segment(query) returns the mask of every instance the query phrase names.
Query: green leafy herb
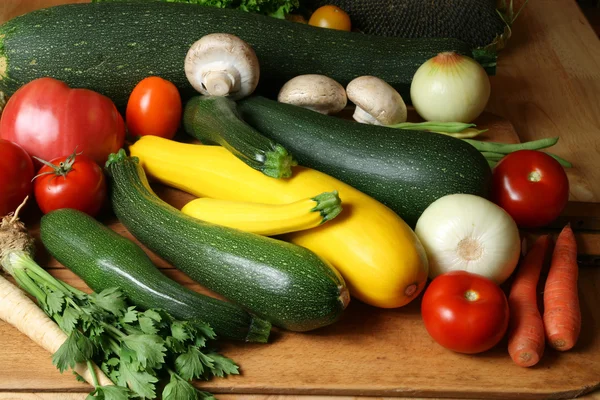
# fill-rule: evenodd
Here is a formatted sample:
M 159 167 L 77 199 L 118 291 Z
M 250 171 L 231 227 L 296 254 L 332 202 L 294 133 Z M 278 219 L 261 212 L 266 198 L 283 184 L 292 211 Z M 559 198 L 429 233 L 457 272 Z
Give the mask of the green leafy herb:
M 69 368 L 73 368 L 77 363 L 81 363 L 91 359 L 94 351 L 93 346 L 90 340 L 77 330 L 74 330 L 68 337 L 66 341 L 62 344 L 58 350 L 53 356 L 52 361 L 61 372 Z

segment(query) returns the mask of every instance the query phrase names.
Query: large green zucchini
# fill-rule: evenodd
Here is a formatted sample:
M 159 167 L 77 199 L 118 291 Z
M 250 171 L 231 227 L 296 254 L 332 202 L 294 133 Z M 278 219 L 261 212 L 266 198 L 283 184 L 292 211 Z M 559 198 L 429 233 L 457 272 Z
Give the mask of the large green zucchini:
M 111 199 L 114 212 L 123 225 L 145 246 L 202 285 L 279 327 L 296 331 L 308 331 L 331 324 L 339 318 L 348 304 L 348 291 L 343 279 L 336 270 L 308 249 L 290 243 L 205 222 L 186 215 L 158 198 L 149 185 L 145 174 L 136 157 L 127 157 L 122 148 L 118 154 L 112 154 L 107 163 L 111 184 Z
M 362 34 L 314 27 L 238 10 L 216 8 L 191 4 L 156 2 L 119 3 L 68 4 L 35 11 L 13 19 L 0 26 L 0 90 L 9 96 L 22 85 L 36 78 L 48 76 L 65 81 L 71 86 L 88 88 L 105 94 L 121 107 L 125 104 L 131 91 L 138 82 L 149 75 L 158 75 L 173 82 L 186 98 L 194 93 L 185 76 L 183 65 L 187 51 L 194 42 L 206 34 L 220 32 L 232 33 L 246 41 L 255 49 L 261 65 L 261 81 L 259 85 L 263 92 L 273 94 L 288 80 L 297 75 L 311 73 L 327 75 L 344 85 L 359 75 L 376 75 L 400 91 L 406 101 L 410 101 L 409 88 L 414 73 L 423 62 L 443 51 L 454 51 L 471 56 L 470 46 L 456 39 L 409 39 L 374 37 Z
M 420 215 L 432 202 L 447 194 L 465 193 L 488 197 L 491 180 L 491 170 L 486 160 L 477 149 L 461 140 L 435 133 L 403 130 L 363 124 L 353 121 L 325 115 L 299 107 L 281 103 L 258 96 L 254 96 L 239 102 L 239 110 L 243 119 L 264 135 L 285 147 L 293 153 L 299 164 L 319 170 L 336 178 L 375 198 L 399 214 L 410 226 L 414 227 Z

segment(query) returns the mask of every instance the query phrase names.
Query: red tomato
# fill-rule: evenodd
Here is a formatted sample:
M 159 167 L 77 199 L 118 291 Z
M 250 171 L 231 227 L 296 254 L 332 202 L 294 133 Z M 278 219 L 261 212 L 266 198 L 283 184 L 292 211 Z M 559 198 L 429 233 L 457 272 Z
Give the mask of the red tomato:
M 73 154 L 67 157 L 60 157 L 53 160 L 49 163 L 44 162 L 44 166 L 39 170 L 38 175 L 34 181 L 34 191 L 36 200 L 42 212 L 46 214 L 54 210 L 64 208 L 70 208 L 79 210 L 93 216 L 98 214 L 107 196 L 107 185 L 102 170 L 94 160 L 81 154 Z
M 433 339 L 442 346 L 456 352 L 471 354 L 479 353 L 491 349 L 501 340 L 507 330 L 509 319 L 509 311 L 507 299 L 503 291 L 492 281 L 482 276 L 463 271 L 453 271 L 439 276 L 432 281 L 423 296 L 421 308 L 423 321 L 428 332 Z
M 49 160 L 69 154 L 76 148 L 102 165 L 107 159 L 109 154 L 117 151 L 123 146 L 125 135 L 125 128 L 123 120 L 112 101 L 103 95 L 87 89 L 72 89 L 62 81 L 47 77 L 34 80 L 18 89 L 8 101 L 2 115 L 0 126 L 0 137 L 18 143 L 31 155 L 45 160 Z
M 30 195 L 32 187 L 31 181 L 34 176 L 34 167 L 31 158 L 23 148 L 14 143 L 0 139 L 0 217 L 4 216 L 13 211 L 22 203 L 26 196 Z
M 530 150 L 522 150 L 507 155 L 494 167 L 493 175 L 492 200 L 508 212 L 519 226 L 525 228 L 543 227 L 557 218 L 566 206 L 569 196 L 569 182 L 563 167 L 552 157 L 542 152 Z
M 308 23 L 310 25 L 325 28 L 347 31 L 351 31 L 351 20 L 348 14 L 340 8 L 334 5 L 325 5 L 315 10 L 311 16 Z
M 134 136 L 154 135 L 169 139 L 173 138 L 179 127 L 182 115 L 182 104 L 179 92 L 173 83 L 159 77 L 153 76 L 144 79 L 138 83 L 132 92 L 128 101 L 126 112 L 126 121 L 129 132 Z

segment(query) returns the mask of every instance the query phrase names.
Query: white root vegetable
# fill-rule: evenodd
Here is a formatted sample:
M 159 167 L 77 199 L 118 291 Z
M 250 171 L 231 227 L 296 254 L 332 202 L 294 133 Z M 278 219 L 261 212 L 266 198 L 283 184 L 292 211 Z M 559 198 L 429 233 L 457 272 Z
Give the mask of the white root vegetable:
M 48 317 L 25 293 L 2 276 L 0 276 L 0 318 L 17 329 L 47 351 L 54 354 L 67 339 L 67 335 L 59 328 L 57 324 Z M 86 364 L 78 363 L 73 370 L 89 383 L 93 385 L 93 381 L 92 376 Z M 114 385 L 113 383 L 95 364 L 94 369 L 100 386 Z

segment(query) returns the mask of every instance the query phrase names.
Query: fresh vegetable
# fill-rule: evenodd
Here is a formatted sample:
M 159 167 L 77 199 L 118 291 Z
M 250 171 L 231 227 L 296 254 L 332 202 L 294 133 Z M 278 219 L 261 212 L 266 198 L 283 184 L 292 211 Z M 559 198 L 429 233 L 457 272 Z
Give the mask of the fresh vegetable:
M 180 210 L 185 214 L 204 221 L 266 236 L 273 236 L 317 227 L 336 217 L 342 210 L 341 201 L 336 191 L 322 193 L 314 197 L 304 199 L 285 204 L 269 204 L 250 202 L 240 202 L 207 198 L 198 198 L 188 203 Z
M 68 337 L 55 322 L 48 317 L 26 294 L 0 275 L 0 320 L 4 321 L 17 329 L 28 337 L 35 343 L 50 353 L 55 354 L 66 341 Z M 95 364 L 91 364 L 94 371 L 95 377 L 92 377 L 88 364 L 83 362 L 77 362 L 72 367 L 73 371 L 83 378 L 87 382 L 95 386 L 98 391 L 101 386 L 107 386 L 114 384 Z
M 433 132 L 443 134 L 457 138 L 462 139 L 475 137 L 487 131 L 487 129 L 483 130 L 477 130 L 475 124 L 470 124 L 454 122 L 429 122 L 404 122 L 386 126 L 391 128 L 413 130 Z
M 132 136 L 154 135 L 164 137 L 170 139 L 174 137 L 179 127 L 182 114 L 182 102 L 178 91 L 174 84 L 157 76 L 151 76 L 144 79 L 137 84 L 133 90 L 128 100 L 126 111 L 126 122 L 128 131 Z
M 416 225 L 415 232 L 425 248 L 430 265 L 429 276 L 433 278 L 450 271 L 462 270 L 485 276 L 500 285 L 514 272 L 518 262 L 520 253 L 520 239 L 517 225 L 505 211 L 493 203 L 481 197 L 467 194 L 454 194 L 442 197 L 431 204 L 423 213 Z
M 509 306 L 504 292 L 492 281 L 480 275 L 462 271 L 453 271 L 439 276 L 432 281 L 426 290 L 422 300 L 421 309 L 423 321 L 429 335 L 440 345 L 455 352 L 470 354 L 480 353 L 488 350 L 497 345 L 506 332 L 509 321 Z
M 6 215 L 17 208 L 17 206 L 32 192 L 32 185 L 31 181 L 34 176 L 34 167 L 31 158 L 23 148 L 12 142 L 0 139 L 0 172 L 0 194 L 0 217 Z
M 405 122 L 407 118 L 407 108 L 400 94 L 392 87 L 384 81 L 374 76 L 361 76 L 351 81 L 347 87 L 347 93 L 348 97 L 356 106 L 353 117 L 357 122 L 379 125 L 391 125 Z
M 537 288 L 540 275 L 550 242 L 548 235 L 542 235 L 536 241 L 525 257 L 517 272 L 508 297 L 510 317 L 508 351 L 513 361 L 518 365 L 524 367 L 530 367 L 536 365 L 544 354 L 545 340 L 544 327 L 537 300 Z
M 569 197 L 569 183 L 567 175 L 560 163 L 545 153 L 532 150 L 521 150 L 504 156 L 494 169 L 493 174 L 492 199 L 497 204 L 506 210 L 521 228 L 536 228 L 545 226 L 556 219 L 566 207 Z
M 220 337 L 227 339 L 266 343 L 270 332 L 270 324 L 249 314 L 235 305 L 200 294 L 186 288 L 167 277 L 158 270 L 140 247 L 93 219 L 78 211 L 71 209 L 62 209 L 45 215 L 41 220 L 41 239 L 45 247 L 53 257 L 80 277 L 90 287 L 97 293 L 117 286 L 140 309 L 160 308 L 170 313 L 174 317 L 184 320 L 196 320 L 208 323 Z
M 308 249 L 281 241 L 200 221 L 186 215 L 159 199 L 150 188 L 143 170 L 136 158 L 127 157 L 123 149 L 117 154 L 112 155 L 107 165 L 111 178 L 113 210 L 124 226 L 145 246 L 207 288 L 244 307 L 251 312 L 279 327 L 296 331 L 307 331 L 331 324 L 341 316 L 349 301 L 348 291 L 342 278 L 332 267 Z M 129 148 L 134 156 L 141 143 L 156 142 L 170 151 L 174 142 L 154 136 L 144 136 Z M 182 148 L 182 153 L 172 153 L 160 161 L 166 166 L 177 165 L 177 160 L 184 160 L 184 165 L 194 163 Z M 178 165 L 178 172 L 172 178 L 190 179 L 189 170 Z M 210 161 L 201 157 L 194 160 L 199 164 Z M 204 181 L 203 177 L 198 176 L 191 179 L 199 182 Z M 226 149 L 216 146 L 210 146 L 228 153 Z M 143 166 L 147 167 L 147 159 L 142 159 Z M 161 158 L 161 152 L 157 151 L 156 155 Z M 249 171 L 253 171 L 240 161 Z
M 154 137 L 145 137 L 130 147 L 131 154 L 139 158 L 149 176 L 156 180 L 200 197 L 209 197 L 224 200 L 254 202 L 272 204 L 284 204 L 301 200 L 320 192 L 337 191 L 343 202 L 343 210 L 336 218 L 317 228 L 291 233 L 282 238 L 313 251 L 329 262 L 342 274 L 350 289 L 351 295 L 370 305 L 387 308 L 400 307 L 415 299 L 424 287 L 427 279 L 427 259 L 421 244 L 414 233 L 395 213 L 372 198 L 344 183 L 318 171 L 304 167 L 296 167 L 292 178 L 284 180 L 272 179 L 250 168 L 222 147 L 185 144 Z M 301 267 L 302 274 L 307 272 L 307 264 Z M 165 235 L 157 235 L 157 241 L 162 241 Z M 265 254 L 269 255 L 273 251 L 266 247 Z M 236 288 L 239 278 L 233 280 Z M 154 227 L 159 223 L 153 219 Z
M 98 293 L 87 294 L 53 277 L 33 260 L 34 242 L 23 224 L 14 216 L 4 217 L 0 229 L 0 261 L 4 270 L 10 274 L 20 286 L 36 299 L 47 315 L 51 317 L 68 336 L 53 355 L 53 362 L 60 371 L 76 367 L 78 363 L 86 363 L 96 389 L 92 394 L 101 399 L 157 398 L 156 390 L 161 378 L 170 377 L 170 382 L 162 392 L 162 400 L 181 400 L 175 393 L 190 392 L 195 395 L 187 398 L 207 397 L 208 393 L 196 391 L 189 381 L 199 378 L 208 379 L 212 377 L 238 373 L 238 367 L 229 359 L 211 350 L 208 346 L 216 337 L 211 327 L 202 321 L 182 321 L 174 319 L 168 312 L 160 309 L 137 310 L 117 288 L 111 288 Z M 119 387 L 100 387 L 92 362 L 99 364 L 102 371 Z M 60 210 L 53 213 L 74 212 L 89 220 L 93 219 L 80 211 Z M 21 313 L 20 318 L 32 325 L 41 321 L 38 314 L 37 320 L 28 320 Z M 56 332 L 48 329 L 47 333 L 58 339 Z
M 467 193 L 487 197 L 491 182 L 491 171 L 484 157 L 472 146 L 450 137 L 429 132 L 405 131 L 395 134 L 385 127 L 369 125 L 318 114 L 302 108 L 280 103 L 260 97 L 253 97 L 240 101 L 239 108 L 242 118 L 261 133 L 284 146 L 292 152 L 300 165 L 316 169 L 348 184 L 388 206 L 413 228 L 424 209 L 439 198 L 452 193 Z
M 260 67 L 256 54 L 250 45 L 235 35 L 224 33 L 212 33 L 204 36 L 195 42 L 188 51 L 185 60 L 185 73 L 190 84 L 201 94 L 215 96 L 228 96 L 235 100 L 248 96 L 256 89 L 260 75 Z
M 358 33 L 319 28 L 235 10 L 151 1 L 112 3 L 68 4 L 34 11 L 6 22 L 0 28 L 0 64 L 6 66 L 0 69 L 0 91 L 10 96 L 21 86 L 34 79 L 50 74 L 74 87 L 83 87 L 97 91 L 109 97 L 120 107 L 124 107 L 132 90 L 143 79 L 150 75 L 159 76 L 175 84 L 185 100 L 197 93 L 188 82 L 182 63 L 195 40 L 215 32 L 235 34 L 253 48 L 261 64 L 261 79 L 260 90 L 275 97 L 282 85 L 295 76 L 315 73 L 331 77 L 344 86 L 357 76 L 370 75 L 378 76 L 398 90 L 405 100 L 410 99 L 409 89 L 414 73 L 423 62 L 441 52 L 452 51 L 468 55 L 472 54 L 472 47 L 458 40 L 447 38 L 408 39 L 398 38 L 376 38 Z M 69 146 L 64 155 L 75 146 Z M 49 155 L 40 155 L 47 160 Z M 262 6 L 254 2 L 255 8 Z
M 97 215 L 107 198 L 107 187 L 105 178 L 102 170 L 95 161 L 84 155 L 73 152 L 70 156 L 53 159 L 50 162 L 37 158 L 43 165 L 34 180 L 34 190 L 35 198 L 39 207 L 44 214 L 57 209 L 66 208 L 76 209 L 93 216 Z
M 342 9 L 334 5 L 324 5 L 315 10 L 311 15 L 308 23 L 309 25 L 318 27 L 346 31 L 351 31 L 351 21 L 349 15 Z
M 512 144 L 493 142 L 487 142 L 476 140 L 472 140 L 467 138 L 463 140 L 479 150 L 488 160 L 491 166 L 497 165 L 497 162 L 506 155 L 523 150 L 540 150 L 548 148 L 556 144 L 559 140 L 558 136 L 553 138 L 546 138 L 533 141 Z M 572 164 L 558 156 L 550 153 L 546 153 L 559 162 L 563 166 L 568 168 L 572 167 Z
M 196 96 L 189 101 L 185 107 L 183 124 L 186 132 L 190 135 L 204 143 L 214 143 L 223 146 L 248 165 L 270 177 L 277 178 L 289 178 L 292 174 L 292 166 L 297 165 L 293 157 L 284 147 L 273 141 L 266 138 L 247 124 L 240 118 L 234 101 L 224 97 L 204 96 Z
M 90 90 L 82 89 L 72 89 L 63 82 L 52 78 L 45 77 L 26 83 L 10 97 L 2 113 L 0 124 L 0 137 L 18 144 L 31 155 L 46 160 L 50 160 L 71 154 L 75 148 L 98 163 L 105 162 L 109 154 L 119 149 L 124 143 L 125 130 L 123 120 L 110 99 Z M 30 62 L 35 61 L 35 52 L 31 47 L 32 53 L 27 50 Z M 5 75 L 0 86 L 3 86 L 8 79 Z M 31 44 L 34 40 L 31 36 L 26 42 Z M 12 70 L 13 66 L 7 67 L 6 71 Z M 56 48 L 52 53 L 59 53 Z M 48 52 L 52 49 L 47 47 Z
M 281 19 L 288 15 L 293 10 L 299 7 L 299 0 L 212 0 L 155 0 L 173 3 L 187 3 L 220 8 L 238 8 L 244 11 L 262 14 Z M 132 0 L 92 0 L 92 2 L 126 2 Z
M 547 341 L 552 348 L 561 351 L 567 351 L 574 347 L 578 339 L 581 329 L 581 313 L 578 294 L 578 284 L 577 244 L 571 227 L 567 224 L 558 236 L 552 256 L 551 264 L 544 290 L 544 309 L 543 318 Z
M 410 90 L 411 99 L 415 109 L 422 118 L 428 121 L 449 122 L 462 122 L 469 123 L 479 116 L 484 110 L 490 97 L 491 87 L 488 75 L 481 65 L 471 58 L 452 52 L 442 52 L 424 63 L 415 73 Z
M 325 114 L 335 114 L 343 110 L 347 104 L 347 98 L 345 89 L 339 83 L 332 79 L 323 75 L 314 74 L 298 75 L 285 83 L 279 92 L 278 97 L 278 101 L 284 103 L 294 105 Z

